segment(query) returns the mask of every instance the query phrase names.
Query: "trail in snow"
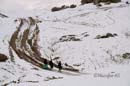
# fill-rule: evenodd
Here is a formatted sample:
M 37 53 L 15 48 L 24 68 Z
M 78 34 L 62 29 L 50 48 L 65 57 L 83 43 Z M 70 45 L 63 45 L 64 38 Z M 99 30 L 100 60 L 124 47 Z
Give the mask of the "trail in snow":
M 36 24 L 37 18 L 32 17 L 32 19 L 24 17 L 25 18 L 19 18 L 15 24 L 13 22 L 17 16 L 13 17 L 5 18 L 0 18 L 0 25 L 6 30 L 2 29 L 0 30 L 6 33 L 0 33 L 2 35 L 0 38 L 5 40 L 6 47 L 3 47 L 4 43 L 0 41 L 2 46 L 0 46 L 0 52 L 8 55 L 8 44 L 6 40 L 9 40 L 12 34 L 12 37 L 10 41 L 13 44 L 10 43 L 14 51 L 12 51 L 15 58 L 15 63 L 8 61 L 4 63 L 0 63 L 1 64 L 0 69 L 1 76 L 0 77 L 0 85 L 15 86 L 13 85 L 22 86 L 26 85 L 37 86 L 42 86 L 40 85 L 49 86 L 65 86 L 69 85 L 74 86 L 84 85 L 95 86 L 99 85 L 102 86 L 130 86 L 129 79 L 130 81 L 129 70 L 130 72 L 129 65 L 129 59 L 122 59 L 122 54 L 129 52 L 129 46 L 130 42 L 128 34 L 130 25 L 129 24 L 130 21 L 129 16 L 129 5 L 113 4 L 109 6 L 99 8 L 93 7 L 90 3 L 89 6 L 92 6 L 92 9 L 87 7 L 88 5 L 78 7 L 74 9 L 68 9 L 54 13 L 48 11 L 44 15 L 41 10 L 37 15 L 37 13 L 31 14 L 31 11 L 27 11 L 28 13 L 23 12 L 22 16 L 33 16 L 39 15 L 39 17 L 43 22 Z M 64 69 L 62 73 L 58 73 L 56 68 L 54 71 L 49 71 L 38 68 L 43 64 L 43 58 L 51 59 L 45 55 L 45 53 L 56 61 L 61 60 L 64 67 L 66 62 L 71 67 L 73 67 L 82 71 L 82 74 L 74 72 L 69 72 Z M 95 39 L 98 35 L 102 36 L 108 33 L 116 34 L 118 36 L 101 39 Z M 52 47 L 52 44 L 56 41 L 60 42 L 54 46 L 52 48 L 57 48 L 55 52 L 51 52 L 48 47 Z M 61 43 L 59 39 L 65 37 L 67 38 L 67 41 L 62 41 Z M 107 75 L 114 73 L 120 75 L 117 77 Z M 79 41 L 74 41 L 69 37 L 81 39 Z M 101 75 L 95 77 L 95 74 L 99 74 Z M 40 4 L 39 7 L 43 7 Z M 8 15 L 6 11 L 4 12 Z M 16 28 L 16 27 L 17 25 L 20 25 Z M 104 75 L 103 77 L 99 76 Z M 28 9 L 32 9 L 31 7 Z M 126 35 L 127 32 L 127 37 Z

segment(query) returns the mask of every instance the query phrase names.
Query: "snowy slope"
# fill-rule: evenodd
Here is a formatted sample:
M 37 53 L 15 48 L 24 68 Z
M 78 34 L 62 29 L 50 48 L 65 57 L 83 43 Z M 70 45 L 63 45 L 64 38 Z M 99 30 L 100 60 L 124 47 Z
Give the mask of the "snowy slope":
M 129 77 L 130 68 L 129 59 L 123 59 L 122 56 L 125 53 L 130 53 L 130 11 L 130 5 L 125 4 L 124 1 L 118 4 L 104 5 L 99 8 L 91 4 L 80 6 L 76 8 L 72 9 L 66 9 L 61 11 L 55 12 L 50 11 L 51 7 L 56 6 L 60 6 L 64 4 L 68 5 L 72 3 L 79 5 L 79 0 L 62 0 L 64 1 L 58 0 L 53 1 L 51 0 L 20 0 L 22 1 L 15 0 L 9 1 L 11 0 L 1 0 L 0 7 L 0 13 L 5 14 L 9 17 L 5 18 L 0 17 L 0 27 L 1 25 L 0 34 L 0 52 L 9 56 L 8 46 L 8 41 L 10 40 L 11 36 L 14 32 L 18 26 L 18 23 L 14 22 L 15 19 L 20 18 L 26 18 L 31 16 L 33 17 L 37 16 L 43 22 L 38 24 L 40 30 L 38 42 L 40 51 L 43 57 L 50 59 L 46 56 L 52 57 L 50 58 L 54 59 L 59 56 L 59 60 L 61 60 L 63 64 L 67 63 L 69 65 L 79 69 L 82 73 L 81 74 L 77 73 L 73 73 L 64 71 L 63 73 L 59 73 L 56 71 L 51 71 L 43 70 L 23 60 L 19 59 L 19 57 L 13 52 L 15 59 L 15 63 L 11 62 L 10 59 L 6 62 L 0 63 L 0 85 L 11 86 L 62 86 L 87 86 L 85 85 L 94 86 L 130 86 L 130 75 Z M 70 40 L 64 41 L 59 40 L 65 36 L 70 38 L 70 34 L 71 35 L 80 40 L 76 41 Z M 108 33 L 115 34 L 117 35 L 113 37 L 96 39 L 98 35 L 102 36 Z M 49 48 L 54 48 L 56 52 L 52 52 Z M 26 29 L 27 25 L 24 25 L 22 31 Z M 52 45 L 53 43 L 57 43 L 53 46 Z
M 58 49 L 60 50 L 56 51 L 56 56 L 61 57 L 62 57 L 61 60 L 62 60 L 69 63 L 70 64 L 84 64 L 84 66 L 88 66 L 88 68 L 93 68 L 91 64 L 90 59 L 99 63 L 99 65 L 103 66 L 102 64 L 107 65 L 107 61 L 109 61 L 111 57 L 111 55 L 119 60 L 122 53 L 129 52 L 129 46 L 130 42 L 128 38 L 124 34 L 129 32 L 129 29 L 128 29 L 130 25 L 123 21 L 129 21 L 128 15 L 129 17 L 129 12 L 128 7 L 117 7 L 113 8 L 105 7 L 99 9 L 93 8 L 89 10 L 85 10 L 88 8 L 84 6 L 83 8 L 78 8 L 73 10 L 69 9 L 64 11 L 59 12 L 50 14 L 52 16 L 47 18 L 47 24 L 46 22 L 40 27 L 44 27 L 43 30 L 43 31 L 40 36 L 42 36 L 43 40 L 41 39 L 43 41 L 41 45 L 48 45 L 48 42 L 45 40 L 50 40 L 50 42 L 57 41 L 63 36 L 66 35 L 76 35 L 79 39 L 80 37 L 81 41 L 73 42 L 74 41 L 66 42 L 60 42 L 60 43 L 56 45 L 61 47 Z M 107 33 L 115 33 L 119 36 L 113 38 L 99 39 L 95 39 L 97 35 L 103 35 Z M 86 33 L 89 35 L 86 37 L 85 37 L 81 34 Z M 61 14 L 66 14 L 65 13 L 70 15 L 63 15 Z M 47 50 L 46 48 L 43 49 Z M 109 8 L 108 9 L 108 10 L 105 9 Z M 43 37 L 42 35 L 43 33 Z M 50 35 L 51 33 L 51 37 Z M 100 63 L 101 60 L 101 64 Z
M 10 0 L 12 1 L 8 0 L 1 0 L 0 3 L 0 9 L 1 7 L 0 12 L 1 10 L 5 13 L 7 13 L 11 16 L 17 15 L 18 16 L 24 16 L 25 18 L 25 15 L 27 16 L 34 14 L 36 15 L 37 14 L 40 12 L 39 10 L 44 10 L 42 11 L 46 10 L 50 10 L 52 7 L 57 6 L 68 5 L 73 3 L 74 4 L 80 4 L 80 1 L 78 0 L 61 0 L 63 1 L 59 0 L 19 0 L 21 1 L 17 0 Z M 32 10 L 35 10 L 35 12 L 33 13 L 29 13 L 33 11 Z M 36 12 L 37 9 L 38 11 Z M 22 14 L 26 14 L 24 15 Z

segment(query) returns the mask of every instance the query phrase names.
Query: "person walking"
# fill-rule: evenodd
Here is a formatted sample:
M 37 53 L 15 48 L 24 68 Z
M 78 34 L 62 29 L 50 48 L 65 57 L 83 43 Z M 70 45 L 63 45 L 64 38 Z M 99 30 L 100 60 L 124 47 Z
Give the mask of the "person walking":
M 54 65 L 52 61 L 53 60 L 49 61 L 49 65 L 51 70 L 53 69 Z
M 44 59 L 43 69 L 48 69 L 48 64 L 47 59 Z
M 59 72 L 61 72 L 62 68 L 61 60 L 60 62 L 59 60 L 58 65 Z

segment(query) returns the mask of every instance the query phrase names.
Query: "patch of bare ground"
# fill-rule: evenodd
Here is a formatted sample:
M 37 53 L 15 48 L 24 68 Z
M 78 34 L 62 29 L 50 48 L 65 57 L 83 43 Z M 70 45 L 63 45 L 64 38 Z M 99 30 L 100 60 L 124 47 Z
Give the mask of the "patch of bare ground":
M 15 32 L 13 33 L 11 38 L 9 42 L 9 44 L 11 48 L 12 49 L 13 49 L 18 56 L 19 58 L 23 59 L 28 62 L 32 64 L 41 68 L 43 67 L 41 66 L 45 63 L 43 63 L 45 59 L 45 58 L 41 56 L 41 54 L 39 50 L 38 39 L 40 31 L 38 24 L 39 23 L 41 23 L 41 21 L 39 21 L 39 20 L 32 17 L 27 17 L 29 18 L 20 18 L 16 20 L 15 21 L 15 22 L 19 22 L 19 23 L 18 27 L 17 27 Z M 63 70 L 78 72 L 80 70 L 73 68 L 63 68 Z M 58 65 L 54 63 L 54 67 L 58 68 Z M 48 62 L 50 61 L 48 60 L 47 60 Z

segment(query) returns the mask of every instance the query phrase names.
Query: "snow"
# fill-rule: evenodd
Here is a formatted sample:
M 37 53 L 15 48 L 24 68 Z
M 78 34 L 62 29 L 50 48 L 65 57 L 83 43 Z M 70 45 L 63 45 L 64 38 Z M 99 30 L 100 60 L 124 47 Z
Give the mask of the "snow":
M 14 0 L 1 0 L 0 7 L 0 13 L 5 14 L 10 18 L 0 18 L 0 27 L 1 25 L 0 34 L 0 52 L 8 56 L 9 56 L 8 47 L 8 41 L 18 25 L 19 24 L 13 21 L 18 18 L 26 18 L 30 16 L 34 17 L 38 16 L 43 22 L 38 25 L 40 29 L 39 41 L 40 51 L 43 57 L 50 59 L 44 54 L 48 54 L 50 57 L 52 53 L 53 54 L 52 58 L 59 57 L 62 62 L 79 69 L 83 73 L 77 74 L 79 73 L 69 73 L 65 70 L 62 74 L 56 71 L 51 71 L 43 70 L 21 59 L 13 52 L 15 59 L 15 64 L 9 60 L 5 62 L 0 62 L 0 86 L 6 83 L 10 83 L 6 86 L 42 86 L 40 85 L 49 86 L 87 86 L 85 85 L 94 86 L 130 86 L 130 74 L 129 76 L 130 68 L 129 59 L 124 60 L 120 57 L 125 53 L 130 53 L 130 14 L 130 5 L 126 5 L 124 0 L 120 3 L 108 5 L 104 5 L 98 8 L 92 4 L 89 4 L 81 6 L 79 0 L 54 0 L 56 1 L 48 0 L 20 0 L 22 1 Z M 52 13 L 50 9 L 55 6 L 60 6 L 65 5 L 69 5 L 74 4 L 78 5 L 76 8 L 72 9 L 69 8 L 61 11 L 53 12 Z M 77 38 L 81 39 L 81 41 L 73 41 L 59 42 L 59 38 L 66 35 L 76 35 L 76 39 Z M 116 34 L 118 36 L 101 39 L 95 39 L 97 35 L 104 35 L 108 33 Z M 54 53 L 49 50 L 48 47 L 51 47 L 54 42 L 58 42 L 55 46 L 53 47 L 58 49 Z M 21 33 L 25 29 L 26 25 L 24 25 Z M 88 34 L 88 36 L 84 37 L 83 33 Z M 115 59 L 115 61 L 112 61 L 113 56 Z M 73 66 L 75 65 L 81 65 L 79 66 Z M 50 78 L 56 78 L 51 80 Z M 15 80 L 17 82 L 11 82 Z

